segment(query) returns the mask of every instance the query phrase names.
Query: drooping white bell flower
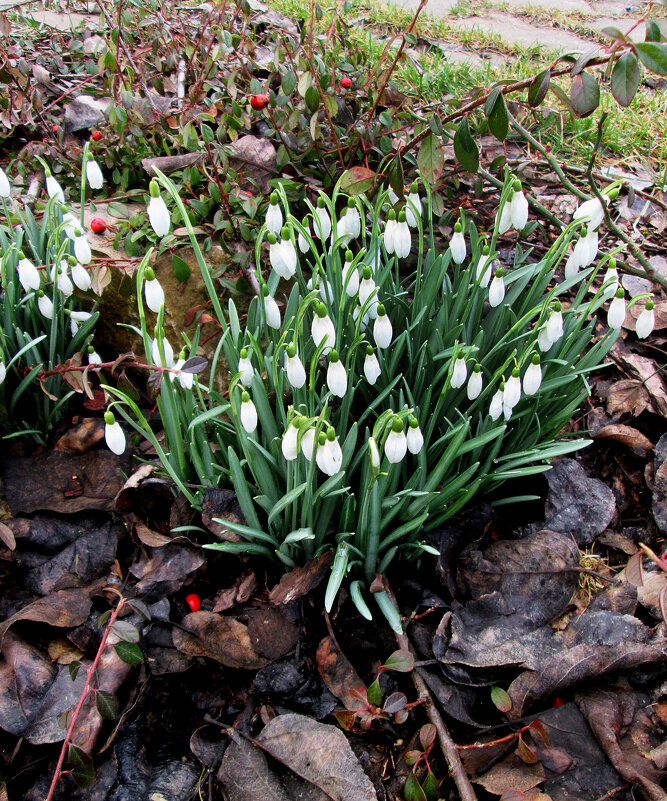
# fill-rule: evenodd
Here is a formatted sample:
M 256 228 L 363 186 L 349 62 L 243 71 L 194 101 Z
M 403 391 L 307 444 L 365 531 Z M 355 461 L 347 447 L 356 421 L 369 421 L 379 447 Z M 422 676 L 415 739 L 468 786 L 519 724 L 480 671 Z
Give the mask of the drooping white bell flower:
M 395 206 L 399 201 L 399 197 L 391 186 L 388 189 L 387 199 L 392 206 Z
M 379 304 L 377 310 L 377 317 L 374 323 L 373 330 L 373 335 L 377 348 L 387 348 L 391 343 L 393 334 L 392 325 L 383 304 Z
M 467 396 L 470 401 L 475 400 L 481 393 L 483 386 L 483 379 L 481 371 L 481 366 L 477 363 L 476 363 L 470 375 L 467 386 Z
M 74 240 L 81 232 L 81 227 L 80 220 L 75 215 L 70 212 L 65 212 L 63 215 L 64 232 L 67 238 Z
M 358 269 L 353 263 L 353 256 L 352 252 L 348 250 L 345 255 L 345 263 L 342 276 L 345 291 L 348 297 L 355 297 L 358 293 L 360 281 Z
M 183 371 L 182 369 L 186 361 L 184 357 L 184 353 L 181 353 L 178 361 L 172 367 L 168 375 L 172 383 L 177 380 L 184 389 L 191 390 L 194 383 L 194 373 L 187 371 Z
M 5 172 L 0 167 L 0 198 L 9 198 L 11 193 L 11 186 L 8 178 Z
M 501 382 L 500 388 L 496 392 L 492 398 L 489 408 L 489 414 L 494 422 L 499 418 L 503 411 L 503 406 L 504 382 Z
M 102 171 L 98 163 L 94 159 L 89 159 L 86 163 L 86 167 L 85 169 L 87 182 L 91 188 L 96 190 L 102 188 L 104 183 L 104 179 Z
M 512 226 L 511 211 L 511 199 L 508 198 L 502 208 L 502 210 L 499 210 L 496 215 L 496 224 L 498 228 L 498 234 L 501 235 L 505 234 Z
M 244 430 L 248 433 L 252 433 L 256 430 L 258 422 L 257 412 L 248 392 L 244 391 L 242 395 L 240 410 L 240 420 Z
M 279 276 L 285 279 L 289 279 L 295 274 L 297 265 L 297 256 L 296 249 L 290 237 L 290 229 L 286 226 L 282 228 L 281 239 L 277 244 L 270 245 L 269 251 L 270 259 L 273 268 Z M 275 236 L 269 233 L 269 241 L 275 240 Z
M 18 252 L 18 279 L 26 293 L 32 290 L 38 290 L 41 282 L 40 273 L 32 262 L 24 256 L 23 252 Z
M 361 229 L 361 218 L 355 202 L 353 198 L 349 198 L 347 207 L 341 217 L 337 227 L 338 236 L 345 238 L 341 244 L 345 244 L 351 240 L 356 238 L 360 235 Z
M 342 466 L 342 449 L 335 435 L 334 429 L 330 427 L 326 435 L 320 434 L 320 443 L 317 450 L 316 461 L 319 468 L 327 475 L 332 476 L 338 473 Z M 324 444 L 321 443 L 324 436 Z
M 578 207 L 573 216 L 573 220 L 577 220 L 583 222 L 587 222 L 592 229 L 597 229 L 601 224 L 604 218 L 604 211 L 601 201 L 596 197 L 592 197 L 584 202 Z M 606 204 L 608 205 L 609 199 L 607 196 L 603 195 Z
M 150 183 L 150 200 L 147 207 L 147 213 L 151 226 L 158 237 L 163 237 L 169 232 L 171 223 L 170 215 L 164 200 L 160 194 L 160 186 L 154 178 Z
M 511 418 L 513 411 L 513 407 L 510 407 L 506 405 L 503 405 L 503 412 L 505 420 L 509 420 Z
M 309 252 L 310 248 L 310 244 L 308 240 L 304 234 L 300 231 L 299 231 L 297 240 L 299 249 L 304 254 Z M 310 227 L 307 219 L 303 222 L 307 229 Z
M 77 261 L 83 265 L 89 264 L 92 260 L 92 253 L 90 245 L 85 235 L 78 235 L 74 240 L 74 254 Z
M 336 334 L 333 323 L 329 317 L 324 303 L 317 303 L 314 318 L 311 327 L 311 336 L 317 349 L 323 341 L 327 341 L 322 351 L 322 355 L 327 356 L 334 346 Z
M 80 325 L 88 321 L 92 315 L 88 312 L 82 311 L 71 311 L 69 316 L 70 320 L 70 331 L 73 338 L 76 334 Z
M 268 287 L 265 284 L 262 289 L 263 302 L 267 323 L 268 326 L 276 330 L 280 329 L 281 323 L 281 315 L 276 301 L 269 293 Z
M 301 439 L 301 450 L 304 456 L 308 461 L 312 461 L 315 447 L 315 429 L 310 427 L 303 435 Z
M 522 186 L 520 181 L 516 180 L 514 184 L 514 190 L 510 204 L 510 216 L 513 227 L 520 232 L 525 228 L 527 222 L 529 209 L 527 200 L 522 190 Z
M 482 252 L 479 257 L 476 268 L 476 280 L 479 281 L 481 287 L 486 288 L 489 284 L 491 280 L 491 276 L 495 269 L 494 267 L 495 261 L 490 258 L 490 250 L 488 245 L 484 245 Z
M 393 209 L 388 212 L 388 217 L 383 237 L 383 241 L 386 252 L 390 255 L 395 252 L 395 236 L 397 225 L 396 214 Z
M 88 364 L 97 366 L 102 364 L 102 359 L 100 355 L 96 352 L 92 346 L 89 346 L 88 351 Z
M 82 291 L 88 291 L 92 285 L 92 280 L 90 275 L 86 269 L 78 262 L 76 260 L 72 266 L 71 273 L 72 279 L 76 287 Z
M 53 319 L 54 310 L 52 302 L 50 298 L 41 291 L 39 291 L 37 302 L 40 313 L 47 319 Z
M 165 296 L 164 292 L 151 267 L 147 267 L 145 271 L 145 278 L 144 291 L 147 307 L 155 313 L 159 312 L 161 307 L 164 303 Z
M 284 458 L 288 461 L 295 461 L 298 455 L 298 418 L 295 418 L 284 433 L 281 443 L 281 448 Z
M 369 437 L 368 443 L 369 447 L 369 458 L 372 472 L 374 476 L 378 476 L 381 462 L 379 451 L 376 443 L 374 437 Z
M 325 304 L 328 303 L 333 304 L 334 298 L 332 284 L 327 280 L 322 280 L 318 273 L 314 273 L 308 281 L 307 286 L 309 292 L 314 289 L 319 289 L 319 293 L 322 300 Z
M 59 266 L 53 265 L 51 269 L 50 276 L 52 282 L 55 282 L 59 290 L 65 297 L 69 297 L 72 295 L 74 288 L 71 280 L 68 274 L 69 263 L 66 259 L 62 259 L 59 264 Z
M 580 259 L 577 254 L 573 251 L 569 255 L 565 266 L 564 275 L 566 279 L 574 277 L 578 272 L 580 268 Z
M 406 437 L 407 449 L 411 454 L 416 455 L 421 451 L 424 443 L 424 438 L 419 426 L 419 423 L 416 417 L 411 416 L 409 420 L 409 424 Z
M 540 350 L 544 353 L 548 352 L 551 348 L 555 342 L 550 338 L 548 331 L 548 324 L 546 323 L 539 329 L 537 342 Z
M 636 322 L 636 326 L 635 330 L 638 338 L 643 339 L 647 338 L 653 331 L 655 323 L 654 303 L 652 299 L 648 299 L 644 308 L 641 312 Z
M 502 268 L 498 267 L 495 272 L 493 279 L 489 287 L 489 303 L 491 307 L 496 307 L 502 303 L 505 295 L 505 288 Z
M 254 374 L 254 370 L 248 352 L 247 348 L 242 348 L 239 355 L 238 370 L 240 374 L 240 382 L 245 387 L 251 387 Z
M 5 381 L 6 375 L 6 367 L 4 363 L 4 361 L 0 360 L 0 386 Z
M 399 463 L 405 457 L 407 450 L 407 438 L 404 429 L 403 422 L 396 416 L 392 423 L 392 427 L 386 439 L 384 449 L 387 460 L 392 464 Z
M 281 208 L 279 204 L 279 195 L 275 190 L 270 197 L 270 202 L 267 209 L 265 221 L 268 230 L 276 235 L 280 235 L 283 225 L 283 216 Z
M 318 197 L 314 216 L 313 225 L 314 236 L 321 238 L 322 241 L 326 240 L 331 234 L 332 224 L 324 199 L 321 197 Z
M 347 390 L 347 375 L 344 364 L 339 358 L 337 351 L 332 349 L 329 354 L 329 363 L 327 371 L 327 385 L 332 394 L 338 397 L 343 397 Z
M 614 298 L 609 306 L 607 318 L 608 326 L 613 329 L 620 329 L 625 319 L 626 310 L 625 293 L 623 288 L 619 287 Z
M 291 344 L 286 347 L 285 364 L 285 368 L 290 385 L 294 388 L 300 388 L 304 386 L 306 381 L 306 374 L 304 366 L 297 353 L 296 345 Z
M 400 211 L 398 216 L 398 220 L 395 227 L 393 237 L 394 252 L 397 258 L 407 258 L 410 252 L 411 246 L 411 239 L 410 230 L 406 221 L 406 216 L 404 211 Z
M 378 360 L 371 345 L 367 345 L 366 354 L 363 368 L 365 377 L 369 384 L 374 385 L 381 374 L 381 369 Z
M 616 261 L 614 258 L 610 258 L 608 264 L 608 268 L 603 278 L 603 295 L 605 299 L 609 299 L 615 295 L 620 285 L 618 271 L 616 265 Z
M 362 271 L 362 279 L 360 283 L 358 295 L 359 295 L 359 304 L 363 307 L 372 295 L 376 295 L 377 291 L 376 285 L 373 279 L 370 267 L 365 266 Z M 371 316 L 376 316 L 376 314 Z
M 107 446 L 115 455 L 120 455 L 125 451 L 126 445 L 126 440 L 125 435 L 119 423 L 115 420 L 115 416 L 111 411 L 107 411 L 104 416 L 105 424 L 105 428 L 104 435 Z
M 363 316 L 361 317 L 360 330 L 365 331 L 369 321 L 369 316 L 368 312 L 364 312 Z M 362 307 L 357 304 L 353 310 L 353 319 L 355 323 L 356 323 L 360 316 L 362 311 Z
M 461 264 L 464 260 L 466 256 L 466 246 L 461 223 L 457 222 L 454 227 L 454 233 L 450 241 L 449 246 L 452 256 L 453 261 L 457 264 Z
M 531 396 L 537 393 L 540 387 L 542 380 L 542 372 L 539 355 L 535 353 L 532 357 L 531 362 L 526 371 L 523 378 L 523 391 L 525 395 Z
M 586 262 L 581 264 L 584 267 L 588 266 L 593 263 L 597 255 L 599 246 L 599 238 L 598 231 L 589 226 L 584 240 L 586 244 Z
M 54 198 L 59 202 L 63 204 L 65 203 L 64 193 L 59 183 L 52 175 L 48 169 L 45 171 L 46 177 L 46 188 L 49 198 Z
M 414 181 L 411 185 L 405 208 L 406 220 L 407 224 L 411 227 L 418 227 L 418 218 L 421 217 L 423 209 L 422 203 L 418 191 L 418 182 Z
M 154 364 L 157 366 L 165 368 L 171 368 L 174 364 L 174 354 L 172 346 L 166 337 L 162 337 L 159 341 L 157 337 L 152 340 L 151 353 Z M 164 354 L 164 359 L 160 353 L 160 343 Z
M 465 358 L 461 356 L 458 356 L 455 361 L 450 382 L 451 388 L 459 388 L 465 383 L 467 376 L 467 370 Z
M 552 343 L 554 343 L 563 336 L 564 329 L 563 325 L 562 306 L 560 302 L 555 301 L 547 321 L 547 334 Z

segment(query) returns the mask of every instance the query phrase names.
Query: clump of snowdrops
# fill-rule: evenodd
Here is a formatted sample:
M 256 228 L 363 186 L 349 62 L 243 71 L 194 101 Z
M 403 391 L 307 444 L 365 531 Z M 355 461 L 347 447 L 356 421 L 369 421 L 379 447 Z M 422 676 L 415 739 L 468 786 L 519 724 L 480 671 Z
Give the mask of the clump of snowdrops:
M 93 365 L 101 361 L 90 345 L 98 315 L 94 310 L 94 292 L 101 293 L 100 283 L 91 269 L 92 253 L 85 232 L 82 213 L 75 213 L 65 201 L 63 190 L 45 164 L 48 201 L 39 220 L 29 208 L 14 201 L 7 173 L 0 169 L 0 263 L 0 432 L 5 438 L 30 435 L 39 443 L 45 443 L 60 419 L 71 396 L 83 386 L 82 380 L 72 378 L 72 386 L 63 377 L 66 366 Z M 81 191 L 83 208 L 86 182 L 93 188 L 99 188 L 101 175 L 98 165 L 89 156 L 85 147 Z
M 108 441 L 115 450 L 124 448 L 124 433 L 113 412 L 151 440 L 166 471 L 194 506 L 202 500 L 193 486 L 233 486 L 246 522 L 222 521 L 233 539 L 208 546 L 221 551 L 261 555 L 291 568 L 327 550 L 337 550 L 324 602 L 329 610 L 344 580 L 360 613 L 369 620 L 376 605 L 398 631 L 399 618 L 378 578 L 396 561 L 415 560 L 433 549 L 424 538 L 478 496 L 494 493 L 497 503 L 521 500 L 517 497 L 498 500 L 496 491 L 505 481 L 547 471 L 550 459 L 586 446 L 587 440 L 559 436 L 587 392 L 586 377 L 603 362 L 625 316 L 625 303 L 613 257 L 597 255 L 598 201 L 589 201 L 538 262 L 517 244 L 513 265 L 500 265 L 497 248 L 498 232 L 525 227 L 529 210 L 519 181 L 508 175 L 493 231 L 479 232 L 471 216 L 461 215 L 447 248 L 439 253 L 432 229 L 430 195 L 415 182 L 405 198 L 381 191 L 373 204 L 364 196 L 346 197 L 337 186 L 330 198 L 322 193 L 303 219 L 294 216 L 280 187 L 273 193 L 256 246 L 256 274 L 260 289 L 242 327 L 233 299 L 223 311 L 192 229 L 190 237 L 223 332 L 206 382 L 194 375 L 204 366 L 196 354 L 197 342 L 184 341 L 179 356 L 162 331 L 163 295 L 146 256 L 136 276 L 140 317 L 146 352 L 163 376 L 157 400 L 167 436 L 160 442 L 133 401 L 114 388 L 107 418 Z M 169 230 L 169 211 L 161 195 L 161 184 L 188 220 L 173 184 L 161 174 L 151 187 L 150 221 L 161 236 Z M 594 316 L 607 304 L 609 330 L 593 342 Z M 228 367 L 232 376 L 227 396 L 216 391 L 216 373 Z M 146 330 L 144 300 L 159 315 L 155 331 Z M 567 258 L 567 278 L 559 279 L 558 265 Z M 270 266 L 267 275 L 261 267 L 266 249 Z M 647 319 L 637 329 L 648 334 Z

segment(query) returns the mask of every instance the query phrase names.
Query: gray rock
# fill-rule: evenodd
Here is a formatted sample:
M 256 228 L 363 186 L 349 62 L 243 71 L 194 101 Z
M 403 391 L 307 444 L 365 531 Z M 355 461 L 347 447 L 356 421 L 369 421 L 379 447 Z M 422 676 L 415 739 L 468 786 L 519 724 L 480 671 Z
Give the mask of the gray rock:
M 111 98 L 96 99 L 88 95 L 79 95 L 65 105 L 65 113 L 63 126 L 65 131 L 74 132 L 85 130 L 89 130 L 95 126 L 105 122 L 112 102 Z

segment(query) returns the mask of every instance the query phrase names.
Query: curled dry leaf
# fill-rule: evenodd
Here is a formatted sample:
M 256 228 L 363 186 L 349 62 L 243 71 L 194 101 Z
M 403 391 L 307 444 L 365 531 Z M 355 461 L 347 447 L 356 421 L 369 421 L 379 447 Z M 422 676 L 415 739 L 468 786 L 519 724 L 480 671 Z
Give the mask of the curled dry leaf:
M 83 624 L 87 619 L 90 612 L 91 602 L 87 592 L 82 589 L 68 589 L 56 591 L 31 603 L 0 624 L 0 645 L 9 627 L 21 620 L 27 620 L 44 623 L 61 628 L 78 626 Z
M 594 439 L 609 439 L 621 443 L 638 455 L 646 458 L 654 448 L 653 443 L 643 434 L 636 429 L 630 426 L 622 424 L 613 424 L 601 427 L 594 435 Z
M 287 604 L 307 594 L 317 587 L 328 573 L 334 556 L 333 552 L 329 551 L 284 575 L 280 581 L 270 592 L 269 601 L 275 605 Z
M 235 619 L 204 611 L 188 614 L 183 620 L 183 628 L 176 628 L 173 633 L 173 642 L 177 649 L 188 656 L 208 657 L 228 667 L 253 670 L 261 667 L 267 663 L 267 659 L 257 654 L 252 645 L 247 627 Z
M 609 415 L 616 416 L 629 414 L 635 417 L 640 415 L 649 405 L 651 400 L 649 392 L 641 381 L 634 379 L 623 379 L 612 384 L 607 393 L 606 408 Z
M 354 711 L 365 705 L 360 701 L 357 690 L 363 682 L 348 659 L 342 652 L 333 637 L 326 637 L 321 640 L 317 652 L 317 664 L 318 670 L 325 684 L 331 693 L 343 703 L 348 710 Z

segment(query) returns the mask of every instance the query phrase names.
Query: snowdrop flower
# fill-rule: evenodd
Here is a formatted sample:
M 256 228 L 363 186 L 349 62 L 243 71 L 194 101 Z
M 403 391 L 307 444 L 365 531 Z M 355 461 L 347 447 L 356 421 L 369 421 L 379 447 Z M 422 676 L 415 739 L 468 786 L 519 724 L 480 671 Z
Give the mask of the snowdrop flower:
M 476 280 L 479 281 L 481 287 L 486 288 L 491 280 L 491 276 L 494 262 L 489 257 L 490 250 L 488 245 L 484 245 L 477 263 L 476 272 Z
M 636 333 L 639 339 L 646 339 L 653 331 L 655 324 L 654 303 L 652 299 L 648 299 L 645 307 L 641 312 L 636 323 Z
M 510 204 L 510 216 L 513 227 L 518 231 L 522 231 L 526 226 L 528 215 L 528 202 L 522 191 L 521 181 L 517 180 L 514 183 L 514 190 Z
M 536 394 L 540 387 L 542 380 L 542 372 L 539 355 L 535 353 L 532 357 L 531 362 L 526 371 L 523 378 L 523 391 L 525 395 L 531 396 Z
M 502 209 L 497 212 L 496 217 L 496 223 L 498 227 L 498 234 L 501 235 L 506 233 L 512 227 L 511 210 L 511 199 L 507 199 Z
M 376 292 L 376 285 L 372 277 L 372 270 L 367 266 L 362 269 L 362 279 L 360 283 L 358 295 L 359 295 L 359 304 L 363 307 L 366 303 Z M 377 298 L 375 298 L 375 314 L 371 314 L 371 317 L 375 317 L 377 313 Z
M 322 342 L 326 341 L 326 344 L 322 351 L 322 355 L 327 356 L 334 346 L 336 335 L 334 326 L 327 313 L 326 306 L 322 303 L 318 303 L 316 307 L 315 314 L 311 328 L 311 335 L 316 348 L 319 347 Z
M 361 318 L 360 330 L 365 332 L 369 319 L 369 315 L 366 311 Z M 357 304 L 353 310 L 353 319 L 355 323 L 356 323 L 360 316 L 362 311 L 362 307 Z
M 55 282 L 59 290 L 65 297 L 69 297 L 72 295 L 74 287 L 68 275 L 68 271 L 69 263 L 66 259 L 62 259 L 58 267 L 54 264 L 52 267 L 50 274 L 51 281 Z
M 388 189 L 387 199 L 392 206 L 396 205 L 399 201 L 399 197 L 391 186 Z
M 410 252 L 411 246 L 411 239 L 410 230 L 406 221 L 406 215 L 404 211 L 400 211 L 398 216 L 398 220 L 394 230 L 393 239 L 394 251 L 397 258 L 407 258 Z
M 288 381 L 293 388 L 299 388 L 303 387 L 306 381 L 306 374 L 305 369 L 297 353 L 296 347 L 293 343 L 286 347 L 285 365 Z
M 35 266 L 30 260 L 26 258 L 23 252 L 18 252 L 18 279 L 26 293 L 31 290 L 38 290 L 40 286 L 41 281 L 39 272 Z
M 319 289 L 319 293 L 322 300 L 325 304 L 328 302 L 333 302 L 333 289 L 329 280 L 323 281 L 319 275 L 316 273 L 307 281 L 307 287 L 309 292 L 314 289 Z
M 546 322 L 539 330 L 538 337 L 537 341 L 539 349 L 544 353 L 548 352 L 555 342 L 549 337 L 548 329 L 548 325 Z
M 406 220 L 407 224 L 411 227 L 418 227 L 418 218 L 420 218 L 422 214 L 422 202 L 418 193 L 418 184 L 415 180 L 411 185 L 405 208 Z
M 338 224 L 338 235 L 345 238 L 345 243 L 359 236 L 361 231 L 361 220 L 360 215 L 353 198 L 349 198 L 347 207 L 344 211 Z
M 90 245 L 84 234 L 78 234 L 74 240 L 74 254 L 77 261 L 83 265 L 89 264 L 92 260 L 92 253 Z
M 347 376 L 345 368 L 342 362 L 339 358 L 337 351 L 332 349 L 329 354 L 329 363 L 327 371 L 327 385 L 332 394 L 338 397 L 343 397 L 347 390 Z
M 553 305 L 553 307 L 547 321 L 547 335 L 553 344 L 554 343 L 563 336 L 563 326 L 562 307 L 560 302 L 556 301 Z
M 626 312 L 625 292 L 623 288 L 619 287 L 614 298 L 609 306 L 607 318 L 608 326 L 613 329 L 620 329 L 624 321 Z
M 604 218 L 604 211 L 601 201 L 596 197 L 592 197 L 584 202 L 578 207 L 573 216 L 573 220 L 577 220 L 583 222 L 587 222 L 592 229 L 597 229 L 601 224 Z M 603 194 L 604 201 L 607 206 L 609 202 L 609 198 Z
M 335 435 L 334 429 L 330 427 L 326 435 L 320 433 L 316 457 L 317 466 L 327 475 L 332 476 L 340 471 L 342 464 L 342 450 Z
M 279 204 L 279 195 L 275 190 L 270 197 L 270 202 L 266 214 L 265 222 L 268 230 L 276 235 L 280 234 L 283 224 L 283 218 L 282 211 Z
M 80 234 L 81 230 L 80 220 L 70 212 L 65 212 L 63 215 L 64 232 L 67 238 L 73 240 Z
M 374 385 L 381 374 L 381 369 L 377 357 L 374 352 L 372 346 L 368 345 L 366 351 L 366 355 L 363 368 L 365 377 L 369 384 Z
M 566 279 L 572 278 L 577 274 L 581 266 L 580 259 L 577 254 L 573 250 L 568 257 L 565 268 L 564 273 Z
M 76 334 L 80 325 L 90 319 L 92 313 L 81 311 L 71 311 L 69 316 L 70 318 L 70 330 L 73 338 Z
M 274 297 L 269 294 L 268 288 L 265 284 L 262 288 L 263 301 L 265 313 L 268 326 L 274 329 L 280 329 L 281 323 L 281 318 L 280 311 Z
M 288 461 L 292 461 L 296 460 L 298 453 L 298 448 L 297 444 L 298 438 L 298 418 L 295 418 L 284 433 L 281 444 L 281 448 L 284 458 Z
M 450 241 L 449 246 L 452 256 L 453 261 L 457 264 L 461 264 L 464 260 L 466 256 L 466 245 L 462 230 L 462 226 L 460 222 L 457 222 L 454 227 L 454 233 Z
M 348 250 L 345 255 L 345 263 L 342 277 L 346 293 L 348 297 L 354 297 L 358 293 L 360 280 L 357 267 L 352 264 L 353 256 L 352 252 Z
M 5 172 L 0 167 L 0 198 L 10 198 L 11 188 L 9 180 Z
M 45 295 L 43 291 L 40 290 L 37 301 L 39 310 L 42 315 L 47 319 L 52 319 L 54 312 L 53 304 L 50 298 Z
M 159 341 L 156 335 L 152 342 L 151 354 L 154 364 L 157 366 L 165 368 L 171 368 L 174 364 L 174 355 L 172 346 L 164 336 Z M 160 351 L 160 343 L 164 354 L 164 360 L 162 357 Z
M 308 240 L 304 234 L 300 231 L 299 231 L 297 240 L 299 249 L 304 254 L 309 252 L 310 248 L 310 244 Z M 309 224 L 308 220 L 305 220 L 304 223 L 306 230 L 309 230 Z
M 467 375 L 467 371 L 465 358 L 461 356 L 456 358 L 450 382 L 451 388 L 459 388 L 465 383 Z
M 616 267 L 616 261 L 614 258 L 610 258 L 608 264 L 608 268 L 603 279 L 603 294 L 605 298 L 609 298 L 615 295 L 620 285 L 618 271 Z
M 105 429 L 104 434 L 106 443 L 109 449 L 117 455 L 121 455 L 125 451 L 126 443 L 125 435 L 119 423 L 115 420 L 115 416 L 111 411 L 107 411 L 104 416 L 105 424 Z
M 45 171 L 46 179 L 46 188 L 49 198 L 54 198 L 59 202 L 63 204 L 65 203 L 64 193 L 59 183 L 52 175 L 48 167 Z
M 409 420 L 409 424 L 408 431 L 406 436 L 407 448 L 411 454 L 416 455 L 421 451 L 424 443 L 424 438 L 419 426 L 418 419 L 412 415 Z
M 467 388 L 467 396 L 470 401 L 475 400 L 481 393 L 483 386 L 483 380 L 481 372 L 481 367 L 477 362 L 475 365 L 468 381 Z
M 71 273 L 72 279 L 76 287 L 82 291 L 86 291 L 90 289 L 92 284 L 92 280 L 87 270 L 78 262 L 75 260 L 72 266 Z
M 331 232 L 332 226 L 331 220 L 323 197 L 318 197 L 314 217 L 313 226 L 314 236 L 322 239 L 322 241 L 328 238 Z
M 503 411 L 503 399 L 505 383 L 501 382 L 500 388 L 495 393 L 491 401 L 489 409 L 489 414 L 494 422 L 499 418 Z
M 279 276 L 286 280 L 292 277 L 296 273 L 297 259 L 296 250 L 293 243 L 290 238 L 289 227 L 283 227 L 280 240 L 279 241 L 273 233 L 268 234 L 269 248 L 269 258 L 272 267 Z
M 252 433 L 256 430 L 258 421 L 257 412 L 248 392 L 243 391 L 240 409 L 240 420 L 244 430 L 248 433 Z
M 304 456 L 308 461 L 312 461 L 314 448 L 315 448 L 315 429 L 310 427 L 303 435 L 301 439 L 301 450 Z
M 190 372 L 183 372 L 182 369 L 185 363 L 184 352 L 181 352 L 179 359 L 172 367 L 169 373 L 169 379 L 173 382 L 177 379 L 183 388 L 190 390 L 194 383 L 194 373 Z
M 369 456 L 371 468 L 373 475 L 377 477 L 379 473 L 380 467 L 380 456 L 377 445 L 373 437 L 369 437 L 368 443 L 369 447 Z
M 147 211 L 150 223 L 155 233 L 159 237 L 164 237 L 169 231 L 171 222 L 170 215 L 164 200 L 160 194 L 160 188 L 158 182 L 153 178 L 150 183 L 150 200 L 148 204 Z
M 373 335 L 377 348 L 387 348 L 391 343 L 393 332 L 391 322 L 387 314 L 383 304 L 379 304 L 377 308 L 377 316 L 373 328 Z
M 385 442 L 385 455 L 390 464 L 394 464 L 399 463 L 405 457 L 407 450 L 407 438 L 404 429 L 403 422 L 397 417 L 395 417 L 390 431 Z
M 6 368 L 4 362 L 5 361 L 0 360 L 0 385 L 5 381 L 6 375 Z
M 247 348 L 242 348 L 240 352 L 240 356 L 238 364 L 238 371 L 240 374 L 240 381 L 243 386 L 247 387 L 251 386 L 254 374 L 254 370 L 249 356 Z
M 493 307 L 497 307 L 503 301 L 505 294 L 505 289 L 503 275 L 503 271 L 501 267 L 498 267 L 489 288 L 489 304 Z
M 588 266 L 593 263 L 598 253 L 599 239 L 598 231 L 589 226 L 584 240 L 586 243 L 586 262 L 581 264 L 584 267 Z
M 151 267 L 147 267 L 145 271 L 145 279 L 144 290 L 146 303 L 150 310 L 155 313 L 159 312 L 161 307 L 164 303 L 164 292 Z
M 98 163 L 94 159 L 89 159 L 86 164 L 85 170 L 88 183 L 92 189 L 102 189 L 104 182 L 103 173 Z
M 388 255 L 395 253 L 395 236 L 398 223 L 397 223 L 395 210 L 391 209 L 388 214 L 388 219 L 385 228 L 383 239 L 385 249 Z
M 100 355 L 96 352 L 92 346 L 89 346 L 88 351 L 88 365 L 102 365 L 102 359 Z

